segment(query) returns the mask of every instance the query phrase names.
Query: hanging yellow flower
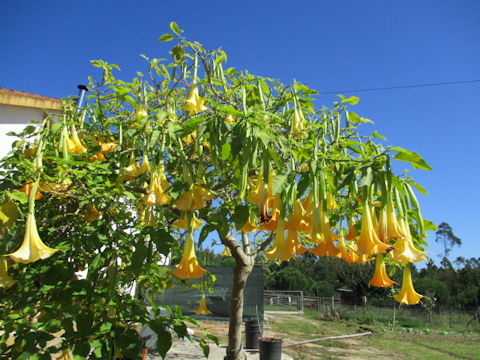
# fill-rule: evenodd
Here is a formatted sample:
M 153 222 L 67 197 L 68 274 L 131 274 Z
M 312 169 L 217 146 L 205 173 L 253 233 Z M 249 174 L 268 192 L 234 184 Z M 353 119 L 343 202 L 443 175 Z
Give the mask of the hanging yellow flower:
M 122 169 L 123 174 L 125 175 L 127 180 L 137 177 L 149 171 L 150 171 L 150 165 L 147 154 L 144 153 L 143 155 L 141 164 L 135 160 L 135 159 L 132 155 L 128 166 Z
M 423 296 L 415 291 L 413 284 L 409 265 L 407 264 L 404 269 L 402 287 L 399 293 L 393 296 L 400 304 L 415 305 L 420 301 Z
M 294 136 L 298 136 L 304 129 L 304 122 L 305 122 L 302 110 L 297 108 L 296 104 L 295 103 L 294 112 L 294 117 L 292 123 L 292 133 Z
M 405 219 L 400 219 L 400 225 L 402 229 L 406 236 L 398 239 L 397 240 L 395 247 L 389 254 L 390 259 L 396 262 L 408 264 L 408 263 L 417 262 L 424 260 L 426 260 L 425 252 L 422 251 L 416 248 L 413 242 L 408 223 Z
M 30 197 L 30 194 L 35 183 L 30 180 L 27 180 L 25 185 L 20 189 L 17 191 L 26 193 L 27 197 Z M 43 196 L 40 191 L 36 190 L 38 191 L 35 194 L 35 200 L 38 200 L 42 198 Z
M 71 129 L 71 137 L 69 136 L 68 131 L 66 126 L 64 126 L 62 131 L 62 135 L 66 143 L 66 148 L 68 152 L 68 153 L 75 154 L 82 154 L 86 152 L 87 151 L 86 147 L 82 144 L 79 138 L 75 127 L 72 124 Z
M 100 139 L 98 142 L 98 143 L 100 146 L 100 152 L 103 154 L 107 154 L 112 152 L 118 148 L 120 146 L 115 142 L 104 142 Z
M 346 240 L 354 240 L 357 236 L 357 232 L 355 228 L 355 221 L 352 219 L 350 218 L 347 220 L 348 224 L 348 232 L 346 236 L 345 237 Z
M 272 185 L 273 183 L 273 178 L 270 174 L 268 183 L 263 182 L 263 177 L 260 178 L 254 191 L 250 193 L 247 197 L 247 201 L 253 204 L 259 205 L 260 213 L 260 224 L 267 223 L 273 218 L 269 213 L 269 209 L 275 201 L 275 197 L 273 195 Z
M 280 217 L 275 234 L 274 242 L 272 248 L 268 251 L 265 252 L 266 257 L 271 260 L 275 260 L 276 259 L 282 261 L 287 261 L 294 257 L 292 253 L 288 251 L 287 242 L 285 239 L 285 230 L 284 221 L 282 217 Z
M 335 210 L 333 209 L 338 209 L 338 206 L 333 195 L 331 193 L 327 193 L 327 208 L 330 209 Z
M 212 193 L 204 188 L 200 185 L 192 185 L 188 191 L 181 194 L 178 199 L 174 202 L 173 206 L 178 209 L 185 212 L 189 212 L 198 209 L 204 208 L 206 205 L 206 201 L 210 201 L 213 197 Z
M 350 246 L 345 245 L 345 240 L 343 236 L 339 236 L 338 239 L 338 243 L 337 247 L 340 253 L 340 257 L 349 263 L 353 263 L 357 261 L 358 260 L 358 256 L 353 250 Z
M 33 213 L 28 213 L 27 219 L 25 233 L 23 242 L 20 248 L 16 251 L 8 255 L 14 261 L 26 264 L 36 261 L 40 259 L 45 259 L 53 255 L 59 249 L 54 249 L 47 246 L 42 242 L 38 233 L 34 215 Z
M 292 230 L 303 231 L 308 228 L 308 225 L 305 220 L 305 211 L 299 198 L 294 203 L 294 209 L 293 214 L 291 214 L 288 220 L 289 221 L 285 223 L 285 228 L 288 230 Z
M 387 236 L 389 241 L 397 238 L 401 238 L 407 236 L 397 220 L 395 213 L 395 211 L 393 205 L 393 201 L 390 199 L 387 203 L 386 211 L 387 223 Z
M 376 258 L 375 272 L 373 278 L 370 280 L 369 285 L 377 287 L 390 287 L 397 283 L 393 281 L 388 277 L 388 276 L 386 272 L 386 265 L 383 259 L 383 254 L 379 254 Z
M 193 235 L 193 226 L 190 226 L 187 232 L 187 237 L 182 256 L 180 263 L 171 273 L 178 278 L 183 279 L 191 279 L 201 277 L 207 271 L 199 266 L 196 256 L 195 251 Z
M 175 226 L 180 229 L 183 229 L 188 230 L 188 217 L 186 213 L 182 219 L 180 219 L 176 220 L 173 224 Z M 200 228 L 204 223 L 204 222 L 198 219 L 197 219 L 195 215 L 192 215 L 192 226 L 194 230 Z
M 341 257 L 341 253 L 337 247 L 333 243 L 335 236 L 331 231 L 327 213 L 319 206 L 313 208 L 313 227 L 311 239 L 318 244 L 314 249 L 310 250 L 310 252 L 318 256 L 328 256 Z
M 247 233 L 254 232 L 258 230 L 256 225 L 255 216 L 253 213 L 250 213 L 247 222 L 242 226 L 241 230 L 242 232 Z
M 198 86 L 193 84 L 189 91 L 188 98 L 183 105 L 182 108 L 190 113 L 190 115 L 194 115 L 201 112 L 208 110 L 208 108 L 204 105 L 204 101 L 200 96 L 198 90 Z
M 4 256 L 0 256 L 0 287 L 7 288 L 11 287 L 16 281 L 11 278 L 8 274 L 8 269 L 7 260 Z
M 224 246 L 224 249 L 220 255 L 221 256 L 232 256 L 230 250 L 227 246 Z
M 137 203 L 140 224 L 145 227 L 148 226 L 156 227 L 158 226 L 156 220 L 153 207 L 148 206 L 146 207 L 142 206 L 141 203 Z
M 370 255 L 382 253 L 386 251 L 392 247 L 384 243 L 379 240 L 375 227 L 373 223 L 370 205 L 368 201 L 365 201 L 363 208 L 361 230 L 359 238 L 357 244 L 359 254 L 363 254 Z
M 144 199 L 144 203 L 149 206 L 159 205 L 161 206 L 169 204 L 171 200 L 171 196 L 164 193 L 170 186 L 166 178 L 163 165 L 161 165 L 152 172 L 149 186 L 148 191 Z
M 202 294 L 201 300 L 199 306 L 194 312 L 199 315 L 206 315 L 213 314 L 207 309 L 206 305 L 206 301 L 205 294 Z
M 55 359 L 58 360 L 73 360 L 73 358 L 70 351 L 68 350 L 64 350 L 60 356 Z
M 299 243 L 298 238 L 298 234 L 297 230 L 293 229 L 289 229 L 287 233 L 287 250 L 288 252 L 293 254 L 294 255 L 301 255 L 305 253 L 308 249 L 304 247 Z

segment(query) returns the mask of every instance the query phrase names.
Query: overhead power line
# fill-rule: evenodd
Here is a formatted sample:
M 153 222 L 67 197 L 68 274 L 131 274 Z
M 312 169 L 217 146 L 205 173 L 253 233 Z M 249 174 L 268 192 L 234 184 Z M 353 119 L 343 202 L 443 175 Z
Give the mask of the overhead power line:
M 429 83 L 408 85 L 385 87 L 370 88 L 360 89 L 340 90 L 334 91 L 320 92 L 320 94 L 338 94 L 350 92 L 367 92 L 374 91 L 391 90 L 398 89 L 413 88 L 426 87 L 446 85 L 450 85 L 463 84 L 480 82 L 480 78 L 476 80 L 453 81 L 449 82 Z

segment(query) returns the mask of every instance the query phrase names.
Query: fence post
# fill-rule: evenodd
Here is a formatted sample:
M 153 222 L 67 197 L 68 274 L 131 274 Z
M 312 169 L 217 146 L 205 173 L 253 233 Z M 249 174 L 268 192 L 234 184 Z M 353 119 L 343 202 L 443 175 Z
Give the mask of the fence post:
M 331 303 L 332 313 L 335 309 L 335 300 L 333 295 L 331 298 Z
M 396 304 L 397 303 L 393 302 L 393 327 L 397 326 L 396 325 Z

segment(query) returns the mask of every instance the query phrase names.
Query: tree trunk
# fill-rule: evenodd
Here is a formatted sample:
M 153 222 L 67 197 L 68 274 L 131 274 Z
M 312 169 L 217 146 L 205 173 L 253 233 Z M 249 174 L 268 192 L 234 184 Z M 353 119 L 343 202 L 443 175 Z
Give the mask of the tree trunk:
M 243 262 L 236 259 L 236 264 L 234 268 L 234 276 L 231 296 L 230 313 L 228 339 L 228 344 L 224 360 L 240 360 L 246 358 L 242 351 L 242 321 L 243 315 L 244 293 L 246 282 L 253 268 L 254 261 Z

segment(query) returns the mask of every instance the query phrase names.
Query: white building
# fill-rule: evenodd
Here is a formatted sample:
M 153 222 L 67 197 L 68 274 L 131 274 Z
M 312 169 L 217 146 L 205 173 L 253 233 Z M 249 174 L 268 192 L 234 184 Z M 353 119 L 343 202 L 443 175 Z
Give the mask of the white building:
M 0 88 L 0 158 L 3 158 L 11 149 L 11 144 L 17 139 L 6 135 L 9 132 L 20 132 L 33 120 L 40 122 L 50 113 L 57 113 L 61 110 L 62 100 L 28 93 Z

